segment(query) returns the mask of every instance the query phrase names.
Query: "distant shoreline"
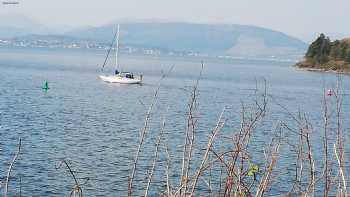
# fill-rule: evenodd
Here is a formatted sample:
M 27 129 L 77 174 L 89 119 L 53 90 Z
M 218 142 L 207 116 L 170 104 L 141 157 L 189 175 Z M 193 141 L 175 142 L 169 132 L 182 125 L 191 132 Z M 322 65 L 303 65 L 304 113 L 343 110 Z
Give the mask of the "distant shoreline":
M 210 61 L 218 62 L 216 61 L 225 62 L 264 62 L 269 63 L 267 62 L 280 63 L 286 63 L 295 64 L 296 59 L 287 59 L 283 58 L 279 59 L 275 59 L 266 57 L 267 58 L 251 57 L 232 57 L 212 55 L 213 56 L 182 56 L 176 55 L 172 56 L 168 55 L 150 55 L 139 53 L 132 53 L 134 54 L 120 52 L 120 55 L 127 57 L 138 57 L 159 58 L 164 58 L 177 59 L 195 61 L 199 61 L 212 62 Z M 23 52 L 27 51 L 36 52 L 34 51 L 49 53 L 55 53 L 55 52 L 59 53 L 66 52 L 74 54 L 75 53 L 90 53 L 98 55 L 105 56 L 107 50 L 103 49 L 94 49 L 78 48 L 80 49 L 72 48 L 57 48 L 35 47 L 0 47 L 0 50 L 18 52 L 23 51 Z

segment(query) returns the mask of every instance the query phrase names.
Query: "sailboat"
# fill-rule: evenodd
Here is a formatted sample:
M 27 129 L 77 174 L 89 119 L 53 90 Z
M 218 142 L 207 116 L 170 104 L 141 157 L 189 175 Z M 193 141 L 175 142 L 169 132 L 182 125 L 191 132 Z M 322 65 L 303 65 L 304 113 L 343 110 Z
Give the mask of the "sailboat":
M 112 83 L 131 84 L 140 84 L 142 81 L 142 75 L 138 76 L 134 76 L 132 72 L 121 72 L 117 69 L 119 69 L 118 59 L 119 47 L 119 39 L 120 35 L 119 30 L 120 30 L 120 26 L 118 23 L 117 30 L 115 37 L 117 39 L 113 39 L 112 45 L 107 54 L 107 56 L 103 65 L 102 69 L 102 71 L 104 67 L 108 58 L 111 49 L 112 49 L 114 41 L 116 41 L 116 50 L 115 59 L 116 63 L 115 68 L 115 73 L 112 75 L 99 75 L 100 79 L 106 82 Z

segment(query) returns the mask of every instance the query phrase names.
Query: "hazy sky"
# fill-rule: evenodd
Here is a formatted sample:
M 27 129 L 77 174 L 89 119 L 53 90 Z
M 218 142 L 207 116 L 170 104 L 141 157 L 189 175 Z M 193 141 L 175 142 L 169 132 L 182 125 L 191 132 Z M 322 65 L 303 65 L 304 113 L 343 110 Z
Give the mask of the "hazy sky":
M 350 27 L 349 23 L 350 15 L 350 0 L 170 0 L 73 0 L 10 0 L 13 1 L 19 1 L 20 5 L 7 5 L 1 4 L 0 15 L 5 14 L 18 14 L 30 17 L 43 24 L 53 26 L 57 25 L 80 26 L 98 26 L 119 19 L 155 19 L 204 23 L 216 23 L 245 24 L 261 26 L 281 31 L 305 40 L 309 40 L 319 32 L 324 32 L 339 35 L 350 35 Z M 2 17 L 0 20 L 7 20 Z M 0 0 L 3 2 L 7 0 Z

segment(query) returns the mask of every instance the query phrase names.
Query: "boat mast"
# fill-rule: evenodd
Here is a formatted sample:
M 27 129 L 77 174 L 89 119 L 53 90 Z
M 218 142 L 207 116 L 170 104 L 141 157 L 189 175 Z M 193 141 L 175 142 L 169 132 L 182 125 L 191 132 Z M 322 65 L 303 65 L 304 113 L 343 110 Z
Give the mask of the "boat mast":
M 118 65 L 118 60 L 119 46 L 119 32 L 120 26 L 118 23 L 117 30 L 116 45 L 116 69 L 117 71 L 119 66 Z

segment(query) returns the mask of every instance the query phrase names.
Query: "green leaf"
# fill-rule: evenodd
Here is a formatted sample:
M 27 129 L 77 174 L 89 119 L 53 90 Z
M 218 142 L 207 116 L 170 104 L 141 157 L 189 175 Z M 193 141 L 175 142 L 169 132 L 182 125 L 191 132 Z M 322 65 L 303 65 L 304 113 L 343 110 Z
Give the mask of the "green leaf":
M 249 167 L 247 175 L 250 176 L 255 176 L 253 175 L 259 171 L 259 170 L 258 166 L 254 164 L 250 164 Z

